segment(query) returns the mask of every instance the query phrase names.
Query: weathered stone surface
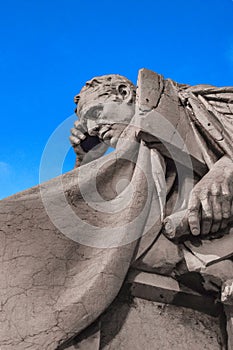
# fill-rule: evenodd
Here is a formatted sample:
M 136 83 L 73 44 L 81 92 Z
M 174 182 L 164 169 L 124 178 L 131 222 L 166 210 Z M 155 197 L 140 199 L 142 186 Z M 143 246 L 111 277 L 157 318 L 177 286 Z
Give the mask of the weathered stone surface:
M 135 262 L 133 266 L 141 270 L 154 273 L 158 273 L 164 275 L 170 275 L 178 263 L 183 259 L 183 255 L 180 247 L 167 239 L 164 235 L 160 235 L 150 250 L 146 253 L 139 260 Z
M 224 283 L 222 284 L 221 301 L 225 304 L 232 305 L 233 307 L 233 279 L 225 279 Z
M 201 260 L 199 258 L 184 247 L 183 248 L 184 260 L 185 264 L 181 264 L 176 271 L 177 275 L 182 281 L 183 276 L 187 276 L 186 283 L 188 283 L 188 274 L 191 273 L 190 278 L 190 283 L 192 280 L 192 273 L 199 274 L 199 287 L 203 288 L 203 291 L 211 292 L 215 292 L 219 294 L 223 283 L 231 279 L 233 275 L 233 261 L 228 259 L 216 262 L 208 266 Z M 196 287 L 198 288 L 198 283 L 196 283 Z
M 139 350 L 143 349 L 150 350 L 204 350 L 219 350 L 223 348 L 222 345 L 221 336 L 218 319 L 211 317 L 190 309 L 134 298 L 132 304 L 120 301 L 115 302 L 104 316 L 102 320 L 102 328 L 101 345 L 100 349 L 105 350 L 130 349 Z
M 77 349 L 82 350 L 98 350 L 100 349 L 101 329 L 101 322 L 97 320 L 97 321 L 82 332 L 76 337 L 59 347 L 57 350 L 73 350 Z
M 228 305 L 224 305 L 224 308 L 226 316 L 227 327 L 228 343 L 228 350 L 232 350 L 233 348 L 233 306 Z
M 212 265 L 202 268 L 200 272 L 205 281 L 204 286 L 207 291 L 209 285 L 210 290 L 213 290 L 213 287 L 217 288 L 217 290 L 221 290 L 221 288 L 222 284 L 231 278 L 232 278 L 233 274 L 233 261 L 229 260 L 225 260 L 216 263 Z
M 157 74 L 153 72 L 146 69 L 141 69 L 140 71 L 139 69 L 138 79 L 138 83 L 137 104 L 139 107 L 140 111 L 144 112 L 152 110 L 152 109 L 157 107 L 158 104 L 162 94 L 162 92 L 164 88 L 164 81 L 163 76 Z
M 233 193 L 229 185 L 233 175 L 232 119 L 231 115 L 232 89 L 203 87 L 194 89 L 176 83 L 147 70 L 140 71 L 137 99 L 134 85 L 126 78 L 116 75 L 95 78 L 88 82 L 76 98 L 79 121 L 72 130 L 71 142 L 80 160 L 86 160 L 79 169 L 42 185 L 24 192 L 1 202 L 0 254 L 1 258 L 0 279 L 0 323 L 0 350 L 53 350 L 64 344 L 99 318 L 118 294 L 132 261 L 140 256 L 145 269 L 178 276 L 178 265 L 186 268 L 188 273 L 193 269 L 201 274 L 206 289 L 211 291 L 210 284 L 215 285 L 218 291 L 222 282 L 232 274 L 232 264 L 225 259 L 232 256 L 232 234 L 214 241 L 203 240 L 199 247 L 185 242 L 187 250 L 183 261 L 178 248 L 163 237 L 155 241 L 161 229 L 165 211 L 165 198 L 175 205 L 169 212 L 184 210 L 189 203 L 189 226 L 194 236 L 198 235 L 201 227 L 203 236 L 209 233 L 212 220 L 228 224 Z M 136 299 L 134 308 L 125 311 L 125 306 L 117 306 L 122 312 L 119 323 L 117 313 L 110 311 L 112 323 L 105 317 L 101 347 L 122 349 L 139 348 L 196 348 L 217 349 L 219 345 L 212 321 L 208 318 L 206 326 L 200 325 L 195 334 L 194 320 L 199 320 L 199 315 L 170 307 L 159 307 L 153 302 L 140 301 Z M 132 290 L 135 295 L 154 300 L 161 299 L 183 305 L 185 300 L 203 300 L 201 295 L 181 289 L 173 279 L 165 280 L 152 275 L 138 275 L 132 283 Z M 78 347 L 99 347 L 99 329 L 96 335 L 81 339 Z M 169 185 L 163 169 L 172 164 L 175 175 L 173 185 Z M 116 147 L 116 151 L 110 156 L 96 160 L 106 149 L 106 145 Z M 194 172 L 197 179 L 194 186 L 183 191 L 186 183 L 190 184 L 190 170 Z M 126 325 L 116 331 L 111 328 L 122 324 L 122 319 Z M 166 337 L 161 338 L 161 327 L 166 330 Z M 212 337 L 211 345 L 205 342 L 206 337 Z M 143 330 L 143 337 L 139 338 L 137 329 Z M 116 339 L 106 339 L 112 331 Z M 213 100 L 224 103 L 215 107 Z M 95 142 L 89 143 L 91 135 L 95 138 Z M 92 153 L 96 144 L 99 151 Z M 162 310 L 168 310 L 160 319 Z M 221 219 L 214 216 L 223 213 Z
M 1 215 L 0 213 L 1 226 L 0 237 L 1 241 L 0 252 L 1 257 L 0 282 L 0 298 L 1 302 L 0 319 L 1 323 L 0 332 L 0 350 L 43 350 L 54 350 L 60 344 L 79 332 L 95 320 L 112 301 L 117 294 L 127 272 L 134 249 L 134 244 L 118 248 L 106 249 L 95 248 L 82 245 L 70 239 L 57 229 L 51 221 L 41 199 L 40 187 L 36 187 L 1 201 Z M 79 203 L 79 214 L 87 215 L 85 202 L 80 202 L 77 185 L 77 169 L 67 174 L 62 177 L 64 188 L 67 198 L 75 204 Z M 59 200 L 58 189 L 59 178 L 42 185 L 46 188 L 46 193 L 50 195 L 57 210 L 61 204 Z M 74 233 L 77 232 L 77 224 Z
M 195 245 L 188 241 L 184 243 L 187 248 L 191 250 L 194 255 L 196 256 L 207 266 L 221 260 L 226 259 L 232 256 L 233 254 L 233 229 L 230 229 L 230 230 L 229 234 L 225 235 L 225 236 L 218 239 L 210 240 L 205 239 L 205 240 L 200 241 L 199 244 Z
M 194 291 L 177 282 L 175 279 L 150 273 L 138 272 L 133 270 L 129 275 L 127 280 L 131 287 L 130 289 L 133 296 L 142 298 L 147 300 L 177 305 L 188 307 L 197 310 L 202 311 L 211 315 L 218 315 L 220 311 L 220 306 L 215 299 L 207 295 L 204 295 Z

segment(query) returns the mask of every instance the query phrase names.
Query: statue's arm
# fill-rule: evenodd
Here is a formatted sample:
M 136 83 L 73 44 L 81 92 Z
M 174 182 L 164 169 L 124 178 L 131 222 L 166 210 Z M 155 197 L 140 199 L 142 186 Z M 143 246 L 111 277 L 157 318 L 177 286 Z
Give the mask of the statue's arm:
M 216 232 L 220 229 L 226 228 L 229 223 L 233 218 L 233 161 L 226 155 L 217 161 L 207 174 L 196 184 L 191 193 L 188 208 L 188 219 L 190 228 L 193 235 L 198 235 L 201 233 L 205 235 Z

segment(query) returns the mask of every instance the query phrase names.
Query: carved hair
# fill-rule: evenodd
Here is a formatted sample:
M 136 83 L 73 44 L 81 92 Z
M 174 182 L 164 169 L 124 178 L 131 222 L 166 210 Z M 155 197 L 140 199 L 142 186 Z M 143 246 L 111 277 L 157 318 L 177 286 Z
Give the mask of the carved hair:
M 84 104 L 90 101 L 97 100 L 105 101 L 111 98 L 111 101 L 122 102 L 119 96 L 119 92 L 124 93 L 124 88 L 129 87 L 132 92 L 132 98 L 127 103 L 134 103 L 136 96 L 136 88 L 132 82 L 125 77 L 120 75 L 114 74 L 106 75 L 94 78 L 86 82 L 85 86 L 81 90 L 79 94 L 74 97 L 74 102 L 78 105 L 77 110 L 78 114 L 82 108 Z

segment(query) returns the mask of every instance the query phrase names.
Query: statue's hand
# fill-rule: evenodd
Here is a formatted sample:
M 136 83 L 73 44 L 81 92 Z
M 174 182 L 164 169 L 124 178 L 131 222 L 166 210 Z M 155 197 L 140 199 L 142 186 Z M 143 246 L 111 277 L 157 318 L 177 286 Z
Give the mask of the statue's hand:
M 76 122 L 75 120 L 74 126 L 71 130 L 71 135 L 69 138 L 73 148 L 77 156 L 80 161 L 82 160 L 86 153 L 81 146 L 81 141 L 83 141 L 86 137 L 86 135 L 85 135 L 87 131 L 85 130 L 83 126 L 79 120 L 77 120 Z
M 108 148 L 108 145 L 101 141 L 97 134 L 96 133 L 91 135 L 88 132 L 85 128 L 80 122 L 79 120 L 74 123 L 74 128 L 71 129 L 71 133 L 70 140 L 71 143 L 77 156 L 76 163 L 77 164 L 81 164 L 85 157 L 85 163 L 86 163 L 99 158 L 103 155 L 104 155 Z
M 233 163 L 231 159 L 225 156 L 220 159 L 206 175 L 196 184 L 191 193 L 188 207 L 189 211 L 188 218 L 190 229 L 193 235 L 200 235 L 198 234 L 206 235 L 211 233 L 215 233 L 220 229 L 226 228 L 229 222 L 232 221 L 233 215 Z

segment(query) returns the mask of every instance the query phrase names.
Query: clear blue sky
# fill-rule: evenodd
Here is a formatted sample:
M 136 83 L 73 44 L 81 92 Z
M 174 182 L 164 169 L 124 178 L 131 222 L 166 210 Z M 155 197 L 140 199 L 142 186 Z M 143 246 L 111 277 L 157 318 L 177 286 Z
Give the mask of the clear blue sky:
M 233 0 L 160 0 L 120 0 L 116 1 L 104 0 L 93 1 L 83 0 L 8 0 L 1 3 L 0 18 L 0 58 L 1 82 L 0 105 L 1 109 L 0 160 L 0 198 L 7 196 L 37 184 L 39 180 L 39 166 L 42 153 L 48 139 L 57 126 L 74 112 L 73 97 L 80 89 L 86 80 L 96 75 L 119 73 L 136 82 L 138 68 L 148 68 L 180 82 L 193 84 L 206 83 L 217 85 L 233 85 Z M 75 155 L 70 151 L 64 165 L 64 172 L 72 169 Z M 52 161 L 48 166 L 53 167 Z

